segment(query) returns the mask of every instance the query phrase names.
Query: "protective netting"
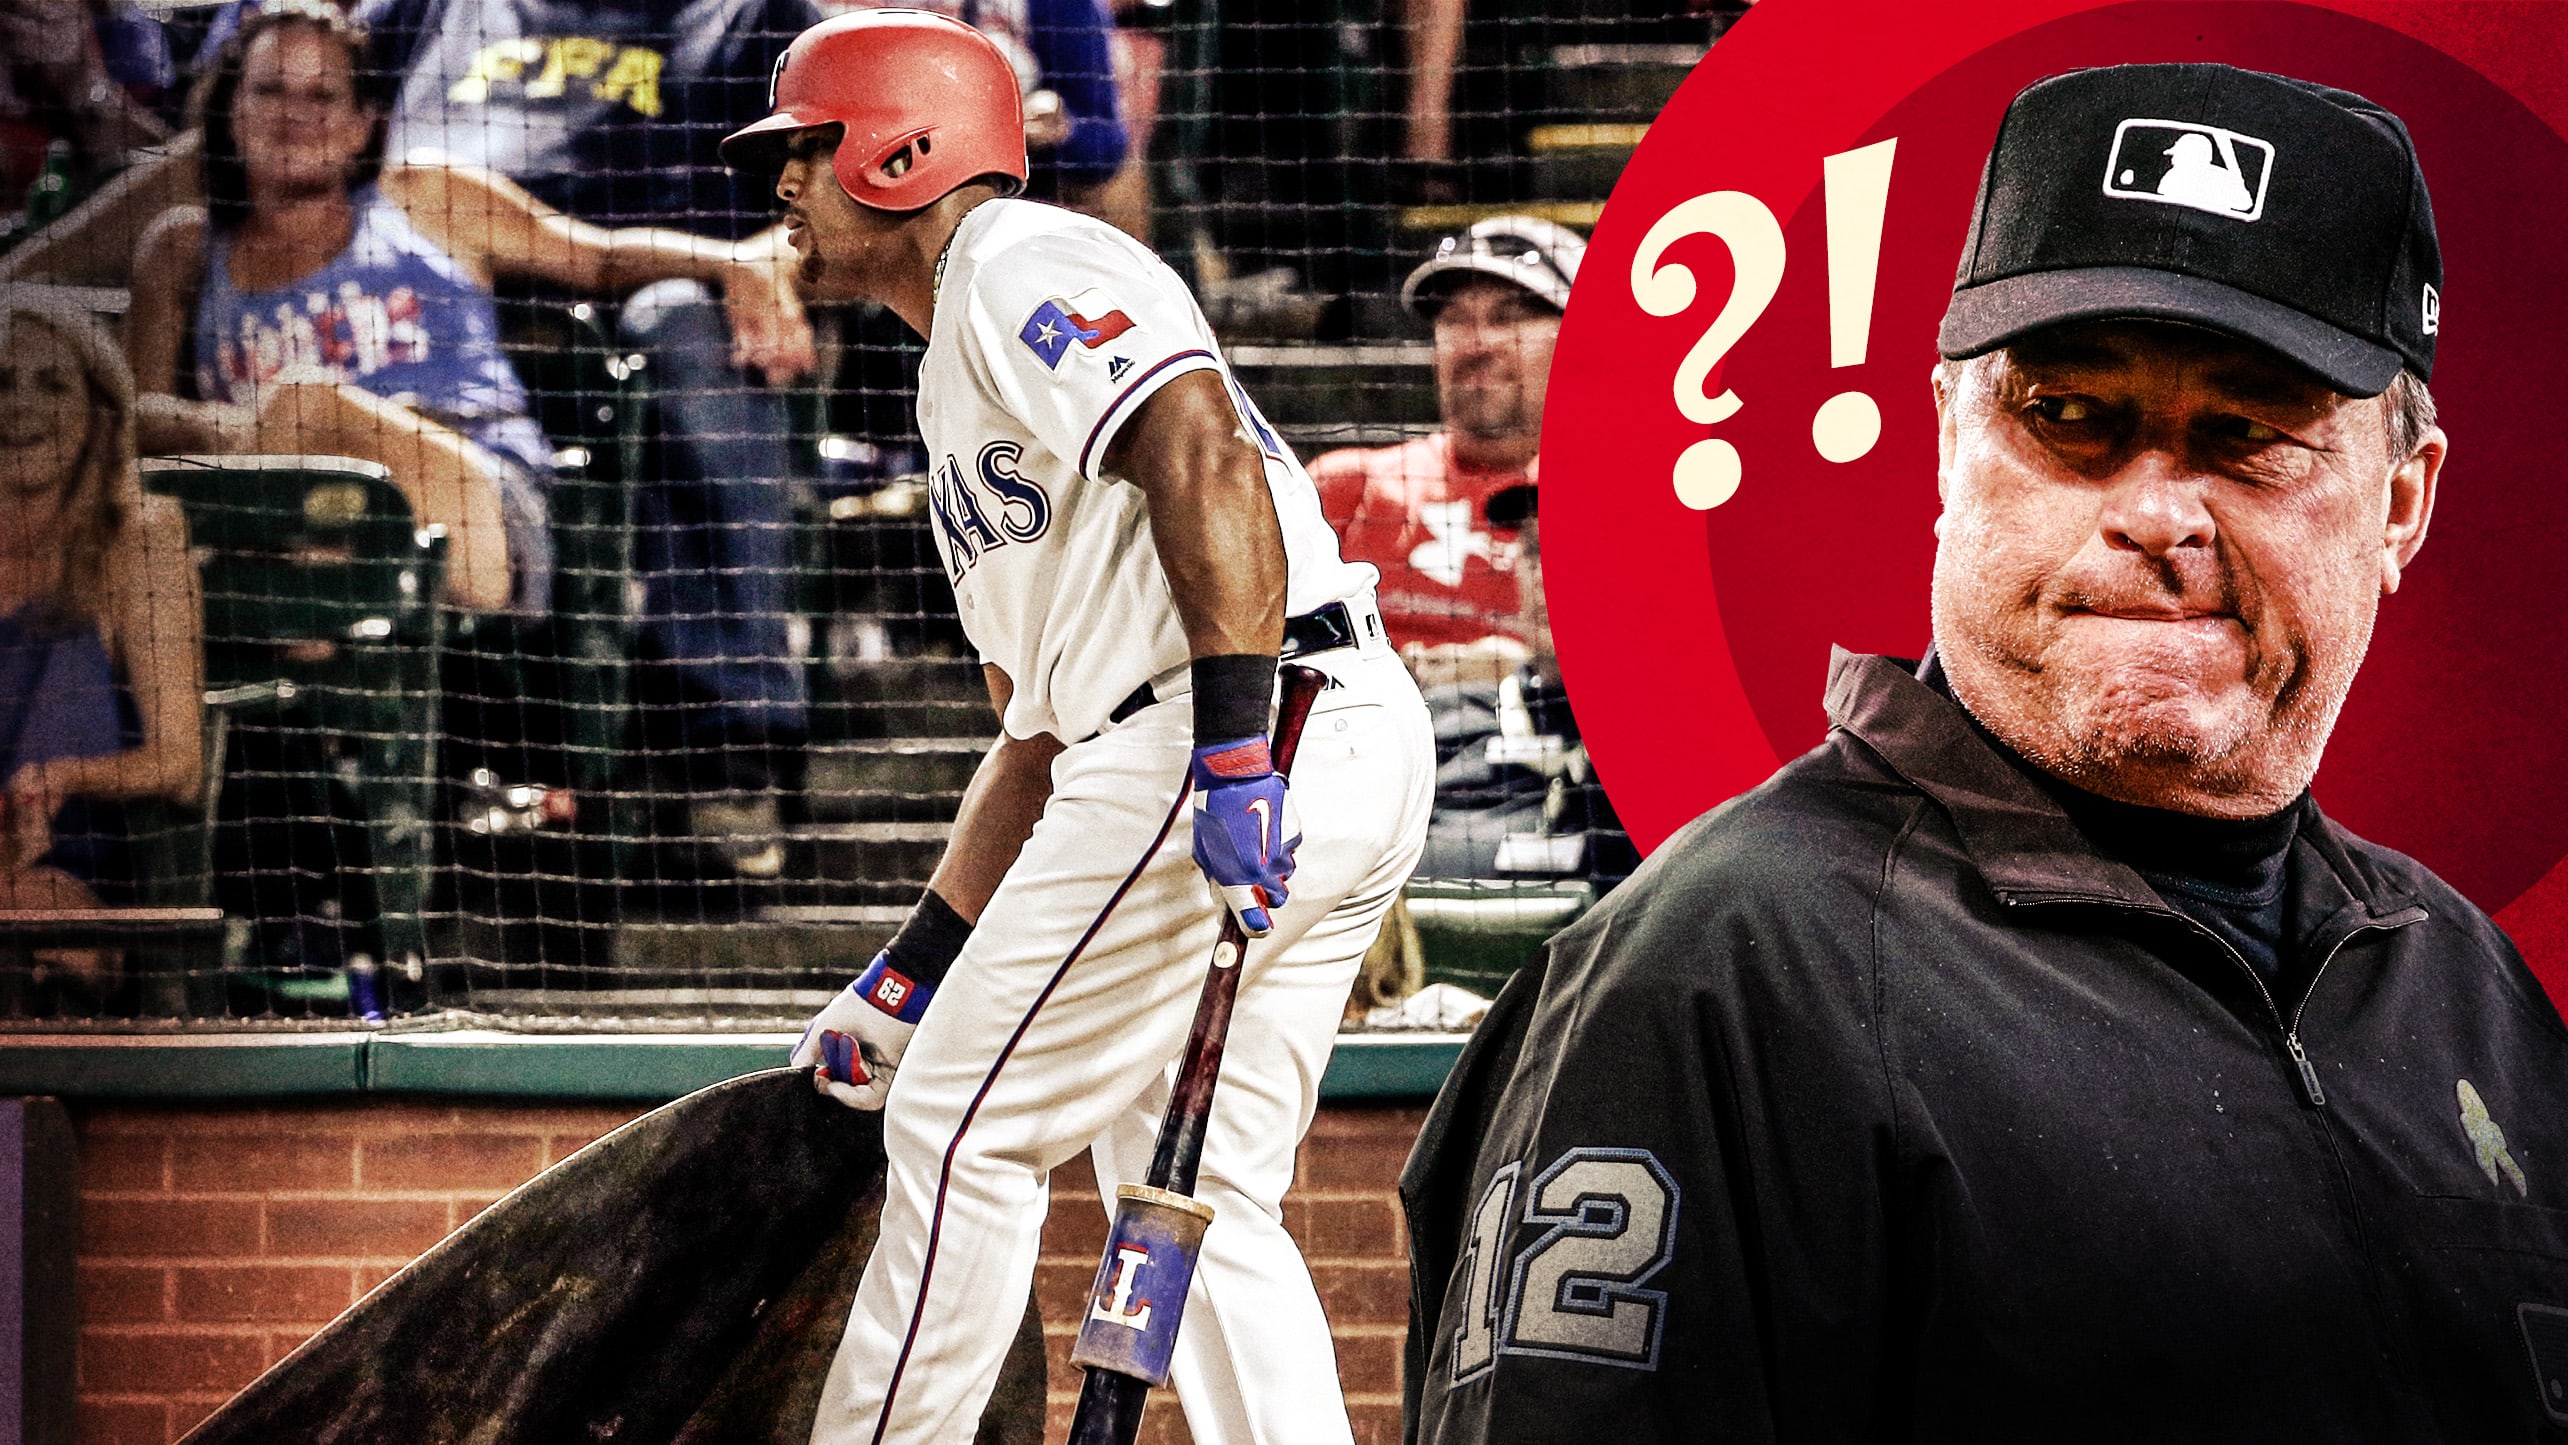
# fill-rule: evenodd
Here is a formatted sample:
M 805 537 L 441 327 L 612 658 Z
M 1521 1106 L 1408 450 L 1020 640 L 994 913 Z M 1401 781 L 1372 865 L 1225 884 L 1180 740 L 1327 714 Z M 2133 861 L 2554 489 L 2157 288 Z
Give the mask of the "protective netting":
M 0 377 L 0 463 L 18 484 L 0 533 L 0 762 L 8 774 L 11 844 L 0 871 L 0 1016 L 31 1028 L 84 1020 L 343 1026 L 353 1017 L 585 1028 L 767 1028 L 801 1019 L 885 939 L 923 887 L 995 722 L 934 547 L 911 402 L 919 345 L 887 311 L 793 303 L 758 260 L 776 209 L 763 184 L 723 170 L 712 141 L 763 112 L 774 56 L 819 11 L 805 0 L 365 0 L 350 31 L 325 0 L 254 6 L 0 0 L 0 184 L 29 199 L 0 258 L 12 326 Z M 1580 750 L 1541 619 L 1532 437 L 1575 240 L 1508 222 L 1482 251 L 1559 273 L 1559 288 L 1464 266 L 1416 312 L 1401 283 L 1446 238 L 1498 215 L 1586 229 L 1647 122 L 1736 11 L 1682 0 L 995 0 L 944 6 L 998 38 L 1024 82 L 1036 193 L 1139 234 L 1193 284 L 1243 384 L 1315 473 L 1349 550 L 1384 569 L 1383 610 L 1431 695 L 1444 767 L 1426 865 L 1349 1007 L 1378 1021 L 1429 979 L 1485 992 L 1634 861 Z M 138 418 L 141 488 L 78 485 L 86 409 Z M 84 324 L 131 366 L 79 365 Z

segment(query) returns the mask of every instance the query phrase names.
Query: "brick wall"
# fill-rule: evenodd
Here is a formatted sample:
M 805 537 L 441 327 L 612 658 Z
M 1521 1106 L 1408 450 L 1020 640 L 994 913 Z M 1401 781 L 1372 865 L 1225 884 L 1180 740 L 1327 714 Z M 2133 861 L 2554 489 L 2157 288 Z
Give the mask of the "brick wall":
M 88 1106 L 76 1109 L 81 1175 L 79 1410 L 81 1445 L 159 1445 L 173 1440 L 362 1294 L 517 1184 L 640 1112 L 634 1107 L 348 1100 L 263 1107 Z M 1370 1107 L 1323 1110 L 1306 1144 L 1285 1220 L 1309 1259 L 1332 1323 L 1356 1438 L 1364 1445 L 1398 1440 L 1399 1352 L 1407 1314 L 1406 1243 L 1396 1208 L 1396 1176 L 1424 1111 Z M 1084 1158 L 1058 1172 L 1037 1282 L 1050 1346 L 1053 1438 L 1061 1438 L 1080 1376 L 1067 1362 L 1078 1304 L 1102 1248 L 1105 1216 Z M 1171 1445 L 1188 1439 L 1174 1401 L 1153 1405 L 1143 1440 Z

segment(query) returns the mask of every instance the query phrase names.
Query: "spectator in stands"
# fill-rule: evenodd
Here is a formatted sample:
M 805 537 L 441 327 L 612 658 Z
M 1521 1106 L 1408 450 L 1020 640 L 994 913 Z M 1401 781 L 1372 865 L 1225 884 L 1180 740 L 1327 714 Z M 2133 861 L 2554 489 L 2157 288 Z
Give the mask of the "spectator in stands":
M 1439 763 L 1436 805 L 1420 877 L 1583 876 L 1609 885 L 1631 871 L 1632 851 L 1587 767 L 1552 658 L 1535 544 L 1537 453 L 1544 395 L 1561 316 L 1585 249 L 1576 233 L 1533 217 L 1492 217 L 1442 242 L 1403 285 L 1403 303 L 1433 326 L 1441 430 L 1398 446 L 1326 453 L 1310 466 L 1345 556 L 1373 563 L 1382 573 L 1378 594 L 1387 627 L 1425 689 L 1435 725 Z
M 1531 642 L 1518 622 L 1516 521 L 1491 517 L 1488 502 L 1505 491 L 1534 484 L 1542 409 L 1560 318 L 1586 246 L 1573 231 L 1532 217 L 1500 215 L 1445 240 L 1403 285 L 1403 303 L 1434 326 L 1435 373 L 1442 429 L 1399 446 L 1325 453 L 1310 468 L 1346 556 L 1373 563 L 1382 573 L 1379 598 L 1387 626 L 1424 686 L 1464 679 L 1494 681 L 1532 658 Z
M 117 802 L 156 796 L 191 802 L 201 788 L 201 601 L 179 510 L 169 499 L 141 495 L 134 476 L 133 385 L 115 345 L 87 318 L 12 307 L 0 310 L 0 779 L 5 781 L 5 832 L 0 832 L 0 907 L 81 907 L 121 899 L 133 882 L 116 834 Z M 56 961 L 95 970 L 97 954 L 74 950 Z
M 506 176 L 566 215 L 602 227 L 667 226 L 739 245 L 759 280 L 726 280 L 720 299 L 701 281 L 665 281 L 624 300 L 618 322 L 623 343 L 646 356 L 659 418 L 656 483 L 641 494 L 646 650 L 650 726 L 684 725 L 681 784 L 699 795 L 697 833 L 738 839 L 725 856 L 751 874 L 780 867 L 770 789 L 806 737 L 807 692 L 787 629 L 793 563 L 790 426 L 780 385 L 814 368 L 814 340 L 791 281 L 795 263 L 762 180 L 730 175 L 716 149 L 723 135 L 764 115 L 773 65 L 794 36 L 823 17 L 814 0 L 366 0 L 355 13 L 373 39 L 372 63 L 395 87 L 387 154 L 477 165 Z
M 543 610 L 550 568 L 544 494 L 552 448 L 526 412 L 526 393 L 498 348 L 490 278 L 520 273 L 577 286 L 636 285 L 669 277 L 756 276 L 730 246 L 658 229 L 601 230 L 556 213 L 505 179 L 474 167 L 380 165 L 383 112 L 361 81 L 362 36 L 328 4 L 290 3 L 254 16 L 226 42 L 199 84 L 204 208 L 178 208 L 153 224 L 136 260 L 129 348 L 144 392 L 140 429 L 146 450 L 356 454 L 388 466 L 421 520 L 449 529 L 449 594 L 464 607 Z M 192 335 L 195 402 L 177 399 L 182 350 Z
M 12 212 L 47 162 L 48 150 L 56 141 L 67 143 L 71 190 L 86 190 L 119 164 L 129 151 L 167 139 L 168 128 L 127 82 L 145 89 L 168 84 L 166 51 L 155 62 L 135 44 L 137 15 L 99 0 L 0 0 L 0 198 L 0 213 Z
M 1405 108 L 1400 160 L 1406 183 L 1395 188 L 1401 200 L 1434 204 L 1458 202 L 1464 195 L 1453 146 L 1451 108 L 1456 71 L 1462 50 L 1466 0 L 1400 0 L 1403 35 Z
M 222 0 L 208 12 L 200 12 L 196 19 L 201 28 L 189 53 L 194 57 L 189 63 L 192 71 L 201 74 L 220 53 L 223 45 L 236 34 L 242 23 L 266 9 L 272 0 Z M 349 8 L 349 0 L 323 0 L 344 14 Z M 180 25 L 182 17 L 173 15 L 170 25 L 175 29 Z

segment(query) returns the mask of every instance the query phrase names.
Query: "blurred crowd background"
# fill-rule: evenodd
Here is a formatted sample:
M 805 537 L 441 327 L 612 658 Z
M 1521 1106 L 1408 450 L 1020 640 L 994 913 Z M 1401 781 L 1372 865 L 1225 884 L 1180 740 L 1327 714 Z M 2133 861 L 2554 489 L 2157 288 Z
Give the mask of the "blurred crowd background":
M 910 409 L 919 346 L 886 311 L 803 305 L 765 186 L 722 168 L 715 142 L 764 111 L 777 53 L 837 4 L 811 0 L 0 0 L 0 353 L 0 1025 L 49 1030 L 486 1022 L 522 1028 L 759 1029 L 799 1020 L 881 943 L 918 895 L 994 722 L 952 607 Z M 1537 441 L 1554 337 L 1595 215 L 1649 120 L 1745 5 L 1702 0 L 944 0 L 1009 54 L 1022 80 L 1036 197 L 1098 216 L 1144 240 L 1193 284 L 1239 378 L 1310 468 L 1347 552 L 1380 568 L 1382 611 L 1434 707 L 1441 771 L 1427 860 L 1347 1007 L 1350 1028 L 1448 1028 L 1637 861 L 1582 750 L 1543 621 Z

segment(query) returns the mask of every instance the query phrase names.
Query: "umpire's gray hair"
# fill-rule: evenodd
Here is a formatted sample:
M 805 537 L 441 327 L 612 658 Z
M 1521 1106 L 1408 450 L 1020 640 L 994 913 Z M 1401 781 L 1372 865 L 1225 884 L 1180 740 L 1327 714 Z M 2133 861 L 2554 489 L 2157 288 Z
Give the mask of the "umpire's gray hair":
M 2390 454 L 2399 464 L 2413 456 L 2428 432 L 2437 426 L 2438 409 L 2425 381 L 2404 367 L 2383 395 Z
M 2395 467 L 2412 457 L 2428 433 L 2438 424 L 2438 409 L 2425 381 L 2404 367 L 2381 396 L 2389 452 Z M 2007 352 L 2001 349 L 1963 360 L 1941 360 L 1934 370 L 1938 390 L 1946 396 L 1956 395 L 1966 383 L 1975 384 L 1988 379 L 1976 373 L 1999 365 Z

